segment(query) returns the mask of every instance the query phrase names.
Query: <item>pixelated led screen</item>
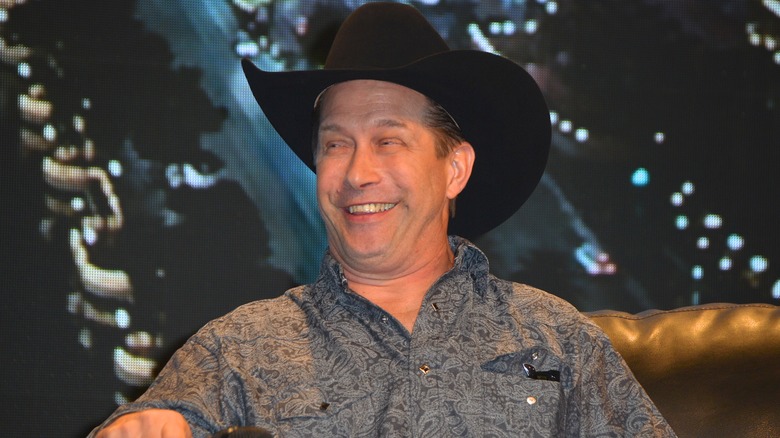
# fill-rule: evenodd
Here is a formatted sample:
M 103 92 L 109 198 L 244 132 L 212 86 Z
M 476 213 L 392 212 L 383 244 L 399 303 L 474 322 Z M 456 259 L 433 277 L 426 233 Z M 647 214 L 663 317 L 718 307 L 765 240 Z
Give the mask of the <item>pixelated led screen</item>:
M 311 69 L 322 65 L 336 27 L 361 1 L 184 0 L 0 0 L 0 48 L 3 166 L 3 422 L 8 436 L 82 436 L 123 401 L 137 397 L 174 350 L 201 325 L 243 303 L 277 294 L 315 277 L 326 244 L 314 197 L 314 176 L 281 142 L 252 98 L 238 64 L 245 56 L 265 70 Z M 582 311 L 612 308 L 631 312 L 715 302 L 780 302 L 780 116 L 780 2 L 776 0 L 431 0 L 411 2 L 433 23 L 452 48 L 485 50 L 505 55 L 528 69 L 547 97 L 554 134 L 548 168 L 536 192 L 518 214 L 476 242 L 488 255 L 495 275 L 536 286 L 569 300 Z

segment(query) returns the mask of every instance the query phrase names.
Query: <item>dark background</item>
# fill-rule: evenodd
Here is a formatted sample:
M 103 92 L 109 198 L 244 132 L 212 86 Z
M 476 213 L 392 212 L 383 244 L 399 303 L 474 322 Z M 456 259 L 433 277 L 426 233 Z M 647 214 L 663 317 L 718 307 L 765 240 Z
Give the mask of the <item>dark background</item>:
M 28 0 L 0 10 L 0 82 L 2 185 L 2 424 L 8 436 L 83 436 L 114 409 L 117 402 L 137 396 L 147 384 L 116 371 L 116 366 L 162 366 L 174 349 L 204 323 L 247 301 L 278 295 L 291 286 L 313 280 L 326 242 L 313 195 L 314 177 L 279 140 L 252 99 L 238 65 L 244 55 L 266 70 L 306 69 L 320 66 L 337 25 L 360 1 L 169 1 Z M 779 303 L 780 299 L 779 173 L 780 18 L 759 1 L 654 0 L 528 1 L 413 1 L 454 48 L 494 50 L 525 66 L 538 81 L 548 100 L 554 125 L 553 146 L 547 173 L 532 198 L 513 218 L 476 242 L 488 255 L 495 275 L 537 286 L 568 300 L 583 311 L 609 308 L 633 312 L 719 301 Z M 95 178 L 83 186 L 52 182 L 52 176 L 69 182 L 79 168 L 103 171 L 109 190 Z M 98 295 L 115 284 L 100 276 L 107 273 L 126 279 L 132 301 Z M 84 226 L 92 218 L 111 218 L 119 209 L 123 221 L 113 228 Z M 131 337 L 146 336 L 152 343 L 139 346 Z M 82 246 L 89 261 L 77 256 L 74 244 Z

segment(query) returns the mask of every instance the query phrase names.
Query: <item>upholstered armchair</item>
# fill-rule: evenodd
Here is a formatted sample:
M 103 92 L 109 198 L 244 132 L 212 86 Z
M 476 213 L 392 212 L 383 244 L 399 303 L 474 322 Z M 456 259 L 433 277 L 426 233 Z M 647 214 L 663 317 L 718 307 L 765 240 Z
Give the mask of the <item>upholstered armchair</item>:
M 588 312 L 594 322 L 603 328 L 659 409 L 680 437 L 780 437 L 780 307 L 763 304 L 708 304 L 665 311 L 651 310 L 636 314 L 611 311 Z

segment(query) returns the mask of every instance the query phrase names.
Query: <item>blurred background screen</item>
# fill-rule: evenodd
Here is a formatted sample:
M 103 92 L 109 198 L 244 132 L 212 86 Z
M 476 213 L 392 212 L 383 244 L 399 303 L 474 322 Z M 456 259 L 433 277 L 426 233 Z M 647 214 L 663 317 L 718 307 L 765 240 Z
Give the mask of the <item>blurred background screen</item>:
M 2 161 L 2 422 L 7 436 L 83 436 L 119 404 L 140 394 L 173 351 L 204 323 L 247 301 L 276 296 L 291 286 L 314 280 L 326 242 L 314 198 L 314 175 L 284 146 L 253 100 L 238 64 L 243 57 L 270 71 L 308 69 L 321 67 L 337 25 L 362 1 L 286 0 L 0 0 L 0 86 Z M 633 312 L 713 302 L 780 302 L 780 112 L 780 0 L 429 0 L 410 2 L 432 22 L 452 48 L 485 50 L 505 55 L 525 67 L 539 83 L 549 103 L 554 138 L 548 169 L 535 194 L 514 217 L 476 242 L 488 255 L 495 275 L 546 289 L 585 311 L 609 308 Z

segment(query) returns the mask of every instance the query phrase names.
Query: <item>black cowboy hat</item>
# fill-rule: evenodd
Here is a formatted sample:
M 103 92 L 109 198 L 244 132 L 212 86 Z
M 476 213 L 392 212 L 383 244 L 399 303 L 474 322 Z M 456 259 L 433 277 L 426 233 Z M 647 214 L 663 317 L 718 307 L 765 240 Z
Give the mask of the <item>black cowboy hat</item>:
M 514 214 L 530 195 L 542 176 L 548 156 L 551 132 L 549 113 L 540 89 L 530 75 L 514 62 L 497 55 L 474 50 L 450 50 L 443 39 L 417 10 L 407 5 L 391 3 L 370 3 L 356 9 L 344 22 L 335 37 L 323 69 L 310 71 L 268 72 L 259 69 L 246 59 L 241 63 L 253 93 L 269 121 L 289 146 L 308 167 L 315 171 L 312 152 L 312 109 L 317 96 L 331 84 L 358 79 L 370 79 L 392 82 L 420 92 L 438 103 L 449 112 L 475 150 L 476 160 L 470 181 L 458 198 L 457 214 L 450 222 L 449 233 L 473 239 L 496 227 Z

